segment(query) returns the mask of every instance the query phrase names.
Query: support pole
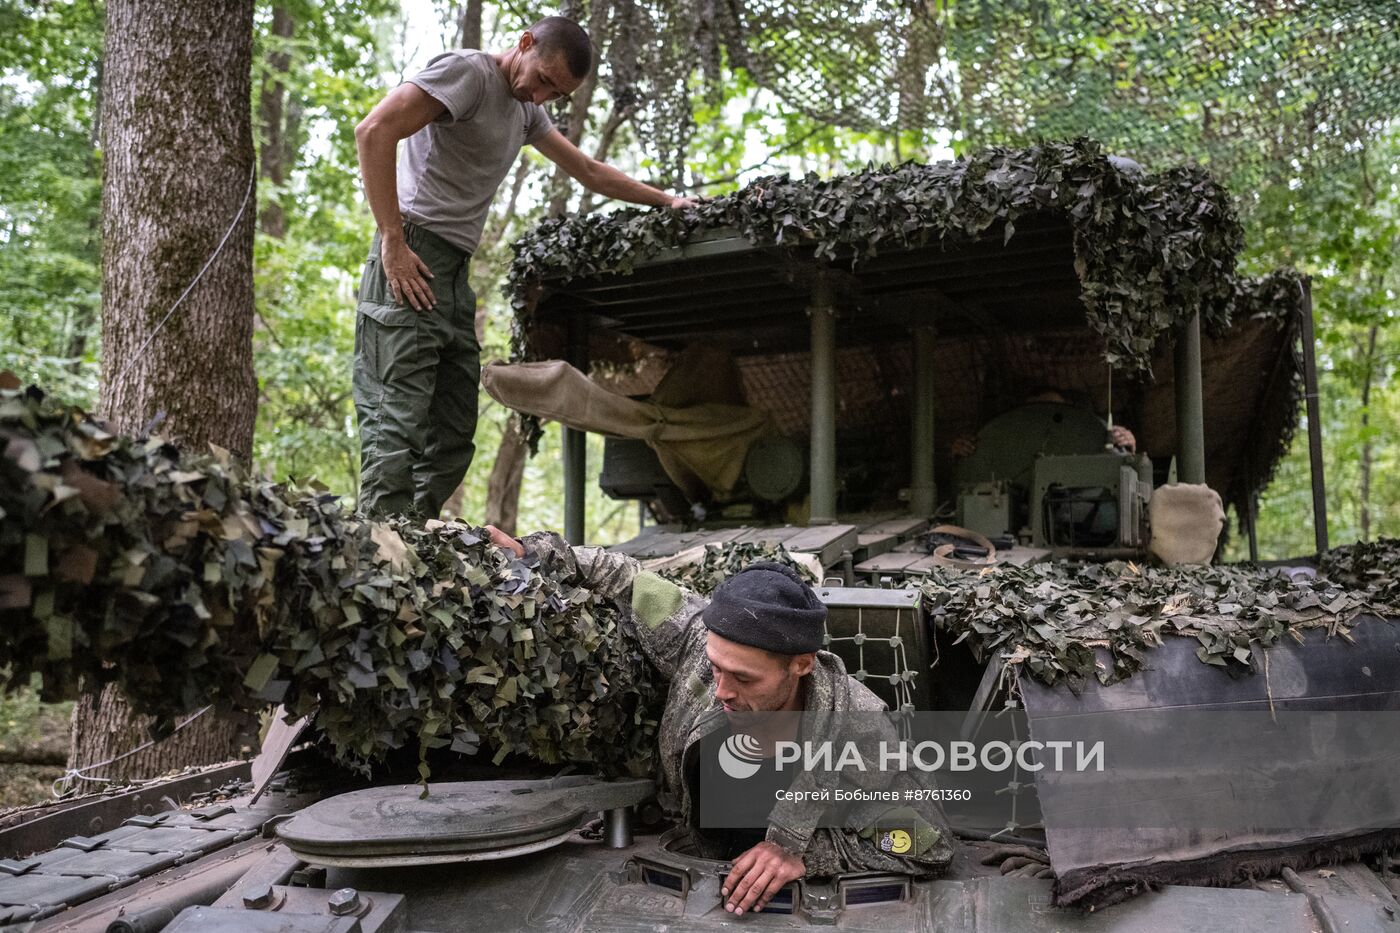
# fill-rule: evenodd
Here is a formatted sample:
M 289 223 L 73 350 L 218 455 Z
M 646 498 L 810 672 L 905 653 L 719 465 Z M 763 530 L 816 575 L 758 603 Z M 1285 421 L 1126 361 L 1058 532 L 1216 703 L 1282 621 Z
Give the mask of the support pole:
M 1328 550 L 1328 533 L 1318 384 L 1316 362 L 1313 311 L 1310 278 L 1302 281 L 1301 330 L 1311 479 L 1313 503 L 1315 542 L 1318 553 Z
M 1177 328 L 1174 362 L 1177 435 L 1178 479 L 1180 483 L 1201 484 L 1205 482 L 1203 419 L 1203 400 L 1199 314 Z
M 1244 518 L 1248 541 L 1248 551 L 1250 561 L 1258 561 L 1258 550 L 1256 522 L 1257 503 L 1254 490 L 1250 489 L 1246 494 L 1244 505 Z
M 1254 447 L 1250 446 L 1246 450 L 1243 465 L 1246 489 L 1241 506 L 1241 521 L 1247 535 L 1249 560 L 1258 561 L 1257 526 L 1257 496 L 1253 483 L 1254 473 L 1252 451 Z
M 819 273 L 813 284 L 812 298 L 808 313 L 811 320 L 811 349 L 810 514 L 810 524 L 833 524 L 836 520 L 836 315 L 831 284 L 825 276 Z
M 936 397 L 934 359 L 936 331 L 932 324 L 918 324 L 913 329 L 914 369 L 914 394 L 912 407 L 911 446 L 912 456 L 910 494 L 910 511 L 915 518 L 924 518 L 933 514 L 936 504 L 934 445 L 934 424 Z
M 572 545 L 585 544 L 586 466 L 586 432 L 565 427 L 562 430 L 564 476 L 564 537 Z M 573 314 L 568 319 L 566 354 L 569 363 L 586 374 L 589 366 L 587 337 L 588 321 L 583 314 Z

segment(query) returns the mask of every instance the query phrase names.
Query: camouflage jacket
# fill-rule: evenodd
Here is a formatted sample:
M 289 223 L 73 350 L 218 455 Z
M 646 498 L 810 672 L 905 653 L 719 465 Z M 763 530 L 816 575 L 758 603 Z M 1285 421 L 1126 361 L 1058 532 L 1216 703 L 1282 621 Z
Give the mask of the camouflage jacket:
M 662 806 L 680 815 L 682 826 L 692 826 L 696 803 L 683 776 L 686 751 L 727 722 L 714 695 L 710 665 L 705 650 L 706 630 L 699 616 L 709 600 L 646 571 L 633 558 L 594 547 L 571 547 L 557 534 L 542 531 L 523 540 L 525 547 L 567 580 L 616 602 L 623 609 L 624 625 L 638 640 L 646 657 L 670 683 L 659 732 Z M 848 805 L 840 820 L 846 830 L 820 830 L 824 810 L 809 803 L 778 800 L 771 811 L 766 839 L 805 858 L 809 874 L 829 874 L 839 870 L 900 871 L 931 875 L 952 860 L 952 835 L 939 805 L 931 802 L 902 807 L 873 802 Z M 805 680 L 803 736 L 842 735 L 859 744 L 866 761 L 877 760 L 880 741 L 896 742 L 895 730 L 882 715 L 885 704 L 866 687 L 849 677 L 839 656 L 819 650 L 812 673 Z M 915 840 L 906 858 L 893 857 L 877 848 L 881 828 L 904 828 Z M 837 783 L 834 771 L 801 771 L 790 786 L 793 791 L 829 790 Z M 895 770 L 876 777 L 862 776 L 861 787 L 898 790 L 913 785 L 908 776 Z

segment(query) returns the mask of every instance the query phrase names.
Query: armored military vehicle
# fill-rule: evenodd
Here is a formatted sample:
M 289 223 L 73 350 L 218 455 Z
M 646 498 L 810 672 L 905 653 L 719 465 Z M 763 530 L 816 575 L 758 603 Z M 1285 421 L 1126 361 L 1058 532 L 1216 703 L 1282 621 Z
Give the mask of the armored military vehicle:
M 957 711 L 969 736 L 1008 713 L 1043 736 L 1065 723 L 1184 708 L 1193 713 L 1386 712 L 1397 707 L 1396 621 L 1297 609 L 1285 640 L 1214 622 L 1241 615 L 1211 577 L 1188 595 L 1191 569 L 1177 570 L 1159 603 L 1013 608 L 995 592 L 1000 573 L 1042 574 L 1017 593 L 1061 586 L 1057 568 L 1083 567 L 1106 588 L 1145 571 L 1155 534 L 1153 500 L 1174 486 L 1210 487 L 1234 510 L 1254 550 L 1253 505 L 1290 436 L 1300 396 L 1308 395 L 1312 450 L 1318 452 L 1308 281 L 1286 274 L 1251 283 L 1232 275 L 1240 235 L 1225 195 L 1198 171 L 1154 174 L 1084 143 L 985 152 L 963 162 L 881 169 L 830 181 L 767 179 L 685 216 L 628 213 L 547 223 L 519 244 L 513 274 L 520 363 L 487 372 L 488 389 L 525 413 L 565 421 L 566 538 L 583 543 L 587 429 L 607 433 L 601 491 L 646 509 L 644 532 L 615 548 L 662 569 L 705 561 L 706 547 L 777 548 L 811 567 L 829 611 L 828 646 L 896 712 Z M 1341 792 L 1335 771 L 1360 775 L 1361 821 L 1210 832 L 1189 820 L 1213 790 L 1236 804 L 1244 794 L 1228 771 L 1197 788 L 1167 766 L 1147 777 L 1161 808 L 1143 823 L 1082 824 L 1067 813 L 1084 800 L 1019 771 L 983 806 L 948 809 L 964 845 L 945 879 L 864 874 L 806 879 L 791 885 L 760 914 L 740 918 L 723 911 L 718 891 L 727 866 L 678 847 L 649 780 L 609 781 L 547 768 L 461 764 L 421 797 L 411 771 L 372 782 L 332 771 L 297 743 L 299 728 L 278 723 L 258 760 L 131 791 L 11 816 L 0 834 L 0 917 L 32 929 L 362 931 L 792 928 L 1028 930 L 1393 930 L 1400 884 L 1386 857 L 1400 819 L 1394 778 L 1377 780 L 1376 751 L 1293 735 L 1295 755 L 1255 760 L 1253 770 L 1305 801 Z M 1181 722 L 1141 720 L 1148 743 L 1170 743 Z M 1279 568 L 1306 580 L 1318 571 L 1312 554 Z M 1315 504 L 1319 552 L 1327 547 L 1319 469 Z M 1136 449 L 1113 445 L 1109 422 L 1132 428 Z M 1190 625 L 1170 608 L 1194 599 Z M 1223 520 L 1206 518 L 1212 547 Z

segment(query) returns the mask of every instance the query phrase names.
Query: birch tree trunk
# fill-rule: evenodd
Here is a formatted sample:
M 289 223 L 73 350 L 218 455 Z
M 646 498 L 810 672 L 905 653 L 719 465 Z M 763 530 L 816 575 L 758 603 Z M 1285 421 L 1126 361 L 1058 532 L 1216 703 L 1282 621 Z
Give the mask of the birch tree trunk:
M 253 296 L 254 153 L 251 129 L 252 0 L 188 3 L 175 0 L 109 0 L 106 6 L 105 53 L 101 113 L 103 161 L 103 291 L 101 412 L 117 432 L 137 433 L 160 417 L 157 432 L 194 451 L 215 443 L 246 459 L 251 451 L 257 399 L 252 364 Z M 171 769 L 235 758 L 243 745 L 246 722 L 203 717 L 167 740 L 91 774 L 115 780 L 151 777 Z M 70 767 L 81 768 L 116 757 L 147 740 L 149 720 L 134 717 L 112 689 L 84 696 L 75 709 Z M 203 277 L 180 299 L 208 261 Z

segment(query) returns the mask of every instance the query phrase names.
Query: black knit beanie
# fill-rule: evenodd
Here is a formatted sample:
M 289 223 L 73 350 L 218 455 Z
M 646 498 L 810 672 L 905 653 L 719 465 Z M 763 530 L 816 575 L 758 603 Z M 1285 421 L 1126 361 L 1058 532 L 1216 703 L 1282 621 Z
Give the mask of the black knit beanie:
M 827 611 L 811 586 L 790 567 L 772 561 L 763 561 L 752 564 L 725 580 L 713 592 L 710 604 L 702 611 L 702 620 L 709 630 L 729 640 L 785 655 L 794 655 L 814 652 L 821 648 Z

